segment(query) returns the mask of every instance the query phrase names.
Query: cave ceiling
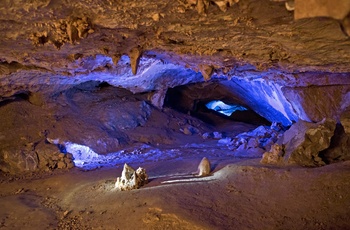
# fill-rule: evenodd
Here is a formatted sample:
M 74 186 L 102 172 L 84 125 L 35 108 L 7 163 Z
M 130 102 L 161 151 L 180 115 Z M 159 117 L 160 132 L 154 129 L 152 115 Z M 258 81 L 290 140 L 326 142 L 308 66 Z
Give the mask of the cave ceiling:
M 38 90 L 38 85 L 51 85 L 54 90 L 66 84 L 73 84 L 91 80 L 106 81 L 113 85 L 122 86 L 136 92 L 156 90 L 162 86 L 165 88 L 210 79 L 212 75 L 225 78 L 238 77 L 271 79 L 286 86 L 300 86 L 348 83 L 348 75 L 350 68 L 350 40 L 341 25 L 342 19 L 350 7 L 348 1 L 338 0 L 336 12 L 327 10 L 323 6 L 316 10 L 317 3 L 330 1 L 312 1 L 308 4 L 301 0 L 295 1 L 295 12 L 286 10 L 285 1 L 254 0 L 228 1 L 197 1 L 191 0 L 163 1 L 145 0 L 135 1 L 95 0 L 77 0 L 63 1 L 51 0 L 15 1 L 5 0 L 0 2 L 0 54 L 0 74 L 2 89 L 0 93 L 2 97 L 10 96 L 23 89 Z M 145 83 L 151 75 L 165 78 L 149 85 Z M 171 74 L 177 78 L 177 83 L 167 79 Z
M 259 70 L 274 68 L 280 68 L 288 72 L 319 70 L 338 72 L 348 72 L 350 59 L 350 41 L 342 32 L 338 21 L 328 18 L 319 18 L 294 20 L 294 13 L 286 10 L 284 2 L 243 0 L 231 6 L 224 12 L 216 5 L 210 4 L 205 13 L 198 13 L 195 4 L 191 5 L 191 1 L 155 1 L 151 0 L 127 1 L 100 0 L 96 1 L 85 0 L 57 1 L 53 0 L 13 1 L 5 0 L 0 3 L 1 30 L 0 45 L 2 63 L 19 63 L 12 68 L 21 68 L 64 73 L 76 68 L 73 62 L 81 58 L 102 54 L 111 57 L 116 62 L 122 54 L 130 54 L 135 48 L 144 54 L 195 68 L 201 63 L 209 64 L 218 69 L 247 65 Z

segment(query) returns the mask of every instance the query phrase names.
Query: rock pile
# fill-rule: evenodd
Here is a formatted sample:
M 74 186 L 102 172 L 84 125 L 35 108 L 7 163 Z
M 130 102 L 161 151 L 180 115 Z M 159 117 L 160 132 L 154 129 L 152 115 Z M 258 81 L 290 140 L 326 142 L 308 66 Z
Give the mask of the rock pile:
M 270 149 L 273 144 L 281 137 L 284 131 L 283 126 L 278 123 L 273 123 L 270 127 L 266 126 L 260 126 L 252 131 L 242 133 L 232 138 L 227 137 L 219 140 L 218 143 L 223 144 L 229 146 L 229 149 L 235 150 L 235 156 L 261 156 L 265 151 Z
M 34 171 L 41 170 L 46 171 L 58 169 L 69 169 L 75 167 L 73 155 L 70 153 L 63 153 L 58 149 L 56 145 L 49 144 L 42 142 L 38 143 L 31 143 L 27 144 L 24 148 L 16 150 L 14 155 L 13 152 L 14 151 L 2 150 L 2 158 L 0 158 L 0 169 L 1 171 L 13 174 L 22 173 L 28 171 Z
M 74 159 L 72 154 L 70 153 L 63 153 L 57 152 L 53 154 L 52 155 L 52 156 L 47 159 L 45 159 L 43 160 L 46 167 L 45 170 L 61 169 L 65 169 L 67 168 L 69 169 L 74 167 L 75 166 L 73 160 Z

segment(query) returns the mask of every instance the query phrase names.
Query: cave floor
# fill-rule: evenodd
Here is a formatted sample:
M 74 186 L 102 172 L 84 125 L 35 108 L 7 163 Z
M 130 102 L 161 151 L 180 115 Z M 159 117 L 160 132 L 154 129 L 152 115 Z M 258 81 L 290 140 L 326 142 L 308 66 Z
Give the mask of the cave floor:
M 98 168 L 89 171 L 77 168 L 66 171 L 58 171 L 27 175 L 20 177 L 1 176 L 0 205 L 0 229 L 350 229 L 348 218 L 350 211 L 350 161 L 342 162 L 317 168 L 305 168 L 293 166 L 283 167 L 261 165 L 258 159 L 250 159 L 209 156 L 214 170 L 212 176 L 197 178 L 189 175 L 196 170 L 200 157 L 189 154 L 175 159 L 140 163 L 148 172 L 150 181 L 147 185 L 137 190 L 127 191 L 118 191 L 114 189 L 114 184 L 122 169 L 122 165 Z M 140 166 L 131 164 L 134 168 Z M 194 151 L 189 148 L 188 152 Z

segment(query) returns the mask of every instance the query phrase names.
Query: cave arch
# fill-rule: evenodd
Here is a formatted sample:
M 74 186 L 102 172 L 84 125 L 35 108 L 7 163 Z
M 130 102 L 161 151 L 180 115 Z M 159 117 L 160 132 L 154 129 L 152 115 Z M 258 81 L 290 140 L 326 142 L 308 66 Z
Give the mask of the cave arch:
M 165 97 L 164 106 L 173 108 L 181 112 L 186 113 L 198 118 L 211 125 L 221 125 L 230 122 L 242 122 L 257 125 L 269 125 L 272 123 L 257 113 L 239 97 L 223 86 L 218 82 L 213 82 L 211 83 L 197 83 L 180 86 L 168 89 Z M 238 110 L 234 112 L 229 116 L 227 116 L 218 112 L 208 108 L 206 105 L 213 100 L 219 100 L 227 104 L 235 105 L 244 107 L 247 109 L 240 111 Z

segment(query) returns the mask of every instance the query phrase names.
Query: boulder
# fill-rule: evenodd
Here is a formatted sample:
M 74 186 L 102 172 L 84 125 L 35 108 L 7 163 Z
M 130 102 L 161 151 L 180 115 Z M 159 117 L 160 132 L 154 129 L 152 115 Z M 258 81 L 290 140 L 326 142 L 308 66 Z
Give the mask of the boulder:
M 296 164 L 304 166 L 321 166 L 327 164 L 321 157 L 320 152 L 328 148 L 329 148 L 336 126 L 335 120 L 325 119 L 318 123 L 313 123 L 300 120 L 294 124 L 283 134 L 282 138 L 277 141 L 278 145 L 283 146 L 283 162 L 290 164 Z M 273 148 L 271 152 L 275 151 L 275 146 Z
M 350 145 L 350 136 L 343 124 L 338 123 L 335 130 L 334 135 L 331 139 L 330 147 L 324 151 L 320 152 L 320 156 L 327 164 L 345 160 L 350 160 L 350 153 L 349 149 Z
M 330 163 L 342 160 L 350 160 L 350 127 L 350 110 L 348 109 L 341 115 L 340 120 L 340 124 L 337 124 L 336 131 L 335 129 L 335 134 L 331 141 L 331 145 L 329 149 L 328 149 L 322 153 L 326 161 Z
M 21 173 L 27 171 L 33 171 L 38 169 L 39 165 L 39 161 L 36 152 L 28 149 L 23 149 L 21 150 L 13 150 L 15 151 L 7 150 L 0 150 L 0 171 L 2 171 L 7 173 L 14 174 Z

